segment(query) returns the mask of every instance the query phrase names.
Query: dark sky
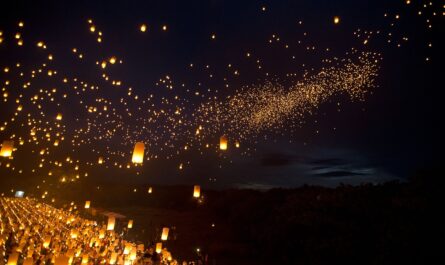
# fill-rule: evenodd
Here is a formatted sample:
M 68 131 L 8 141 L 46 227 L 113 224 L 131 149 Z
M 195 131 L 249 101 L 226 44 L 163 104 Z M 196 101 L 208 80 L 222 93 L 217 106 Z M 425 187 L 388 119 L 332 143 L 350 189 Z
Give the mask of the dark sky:
M 25 21 L 24 35 L 33 40 L 43 39 L 59 59 L 55 63 L 58 69 L 94 83 L 101 82 L 90 66 L 80 65 L 71 58 L 70 51 L 74 46 L 85 52 L 87 58 L 103 57 L 112 54 L 124 60 L 125 66 L 112 71 L 139 95 L 151 94 L 170 97 L 170 92 L 154 87 L 154 83 L 167 75 L 172 76 L 177 83 L 195 84 L 194 89 L 205 91 L 210 87 L 220 89 L 220 95 L 230 95 L 236 89 L 253 84 L 261 84 L 271 79 L 285 83 L 292 82 L 285 74 L 296 72 L 295 80 L 301 78 L 305 69 L 320 69 L 322 59 L 342 56 L 353 47 L 381 53 L 383 59 L 376 82 L 378 86 L 360 102 L 334 98 L 320 105 L 315 114 L 304 117 L 304 123 L 291 133 L 261 132 L 241 147 L 256 149 L 247 157 L 231 149 L 224 155 L 199 155 L 195 151 L 167 160 L 159 159 L 145 164 L 138 177 L 123 178 L 127 173 L 104 169 L 93 168 L 90 175 L 97 181 L 121 181 L 168 184 L 199 182 L 214 187 L 228 186 L 262 188 L 277 186 L 290 187 L 309 183 L 335 187 L 341 182 L 355 184 L 407 178 L 418 170 L 438 165 L 442 150 L 442 92 L 444 81 L 442 66 L 443 58 L 443 10 L 437 1 L 430 7 L 424 8 L 417 3 L 406 4 L 402 1 L 232 1 L 13 1 L 12 7 L 3 10 L 0 20 L 0 28 L 5 37 L 5 43 L 0 44 L 0 67 L 20 60 L 25 65 L 40 56 L 34 52 L 25 52 L 7 43 L 6 36 L 16 33 L 18 21 Z M 287 51 L 282 48 L 270 47 L 267 42 L 273 34 L 279 35 L 283 42 L 294 44 L 301 40 L 304 32 L 308 33 L 305 44 L 330 48 L 329 54 L 320 51 L 312 52 L 293 46 Z M 209 65 L 214 76 L 224 75 L 225 68 L 229 63 L 237 66 L 243 74 L 230 80 L 231 89 L 224 89 L 224 83 L 220 79 L 210 80 L 204 66 Z M 246 52 L 251 52 L 260 57 L 269 75 L 254 70 L 244 59 Z M 74 117 L 84 118 L 69 103 L 59 107 L 65 113 L 68 131 L 75 126 Z M 104 42 L 100 48 L 90 35 L 87 22 L 89 18 L 104 32 Z M 365 47 L 352 33 L 358 29 L 381 32 Z M 0 121 L 7 120 L 11 113 L 7 104 L 1 103 Z M 21 127 L 14 127 L 0 133 L 0 140 L 6 140 Z M 107 96 L 114 101 L 120 101 L 120 93 L 110 89 Z M 183 160 L 191 164 L 178 173 L 177 164 Z M 92 161 L 97 157 L 85 151 L 80 156 Z M 148 30 L 143 35 L 138 29 L 141 23 L 148 24 Z M 341 22 L 336 26 L 333 22 L 333 16 L 340 16 Z M 0 170 L 4 179 L 8 171 L 2 166 Z M 189 104 L 195 104 L 199 101 L 191 96 Z M 197 67 L 192 72 L 188 67 L 191 62 Z M 401 16 L 400 22 L 393 19 L 396 13 Z M 164 33 L 160 27 L 168 24 L 168 30 Z M 343 103 L 340 112 L 336 105 L 337 101 Z M 25 180 L 32 175 L 18 175 Z M 405 36 L 410 38 L 406 43 L 401 40 Z M 216 40 L 209 39 L 212 34 L 216 34 Z M 295 61 L 289 60 L 290 55 L 296 56 Z M 85 149 L 96 148 L 93 143 Z M 429 17 L 432 29 L 427 28 Z M 192 107 L 184 112 L 193 113 Z M 50 82 L 40 86 L 53 86 Z

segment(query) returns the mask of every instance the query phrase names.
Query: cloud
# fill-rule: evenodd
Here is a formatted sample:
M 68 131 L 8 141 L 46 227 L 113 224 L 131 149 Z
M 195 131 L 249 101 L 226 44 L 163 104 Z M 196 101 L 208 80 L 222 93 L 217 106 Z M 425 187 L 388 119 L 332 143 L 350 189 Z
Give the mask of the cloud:
M 321 173 L 313 174 L 313 176 L 331 178 L 338 178 L 356 176 L 360 176 L 367 175 L 367 174 L 356 172 L 350 171 L 346 171 L 332 171 Z

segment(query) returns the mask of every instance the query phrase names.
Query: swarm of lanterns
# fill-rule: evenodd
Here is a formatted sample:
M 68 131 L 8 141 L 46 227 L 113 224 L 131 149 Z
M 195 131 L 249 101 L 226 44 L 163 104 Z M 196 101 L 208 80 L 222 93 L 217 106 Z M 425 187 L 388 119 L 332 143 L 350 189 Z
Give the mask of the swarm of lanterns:
M 14 198 L 0 197 L 0 248 L 6 249 L 6 265 L 15 265 L 20 264 L 31 265 L 36 263 L 35 258 L 57 265 L 86 264 L 133 264 L 144 261 L 144 253 L 155 252 L 161 257 L 161 264 L 179 264 L 172 257 L 171 253 L 165 248 L 161 242 L 147 248 L 143 245 L 124 240 L 115 229 L 116 220 L 115 216 L 109 216 L 106 224 L 101 225 L 94 221 L 85 219 L 78 216 L 73 212 L 74 205 L 68 211 L 58 209 L 29 198 Z M 167 241 L 170 228 L 164 227 L 160 236 L 161 241 Z M 13 249 L 8 249 L 5 244 L 9 240 L 17 246 Z M 128 220 L 127 229 L 133 228 L 133 220 Z M 92 201 L 85 201 L 85 209 L 89 209 Z M 106 251 L 98 252 L 101 247 Z

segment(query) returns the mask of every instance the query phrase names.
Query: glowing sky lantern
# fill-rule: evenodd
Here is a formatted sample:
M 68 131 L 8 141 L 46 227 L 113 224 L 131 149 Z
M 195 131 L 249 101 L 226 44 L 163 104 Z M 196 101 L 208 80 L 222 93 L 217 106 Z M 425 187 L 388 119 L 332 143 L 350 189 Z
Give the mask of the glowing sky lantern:
M 150 188 L 149 186 L 148 193 L 151 194 L 153 190 L 151 186 Z
M 240 147 L 240 145 L 239 141 L 236 141 L 235 143 L 235 147 L 238 148 Z
M 115 217 L 111 216 L 109 216 L 108 219 L 107 230 L 109 231 L 113 231 L 115 226 Z
M 129 220 L 128 223 L 127 228 L 131 229 L 133 226 L 133 220 Z
M 98 160 L 98 164 L 103 164 L 103 157 L 99 157 Z
M 69 265 L 69 261 L 70 259 L 69 257 L 64 255 L 61 255 L 55 258 L 55 263 L 53 264 L 58 265 Z
M 81 264 L 88 264 L 89 258 L 88 254 L 84 254 L 82 257 Z
M 50 244 L 51 240 L 51 236 L 46 236 L 44 239 L 43 246 L 44 248 L 48 248 Z
M 200 187 L 199 185 L 195 185 L 194 188 L 193 197 L 198 198 L 200 197 Z
M 159 253 L 157 254 L 161 253 L 162 249 L 162 243 L 160 242 L 158 243 L 156 243 L 156 253 Z
M 60 113 L 58 113 L 56 117 L 56 120 L 60 120 L 58 121 L 62 120 L 62 114 Z
M 126 243 L 126 244 L 124 248 L 123 254 L 126 255 L 127 255 L 131 252 L 132 246 L 130 243 Z
M 144 153 L 145 146 L 144 143 L 140 142 L 137 142 L 135 145 L 132 158 L 132 162 L 137 164 L 141 164 L 143 163 Z
M 111 255 L 109 262 L 109 264 L 115 264 L 117 260 L 117 253 L 115 252 L 114 251 Z
M 143 23 L 140 27 L 140 31 L 142 32 L 146 32 L 147 28 L 148 27 L 144 24 Z
M 0 153 L 1 156 L 6 157 L 10 157 L 12 155 L 14 143 L 13 141 L 4 141 L 1 148 Z
M 137 255 L 137 250 L 135 247 L 133 248 L 132 249 L 129 256 L 130 260 L 133 261 L 136 259 Z
M 226 135 L 225 137 L 224 135 L 220 137 L 220 150 L 227 150 L 228 145 L 228 141 Z
M 334 24 L 339 24 L 340 20 L 340 17 L 336 16 L 335 16 L 333 20 L 334 22 Z
M 168 239 L 169 229 L 170 228 L 165 227 L 162 229 L 161 240 L 166 241 Z
M 24 260 L 23 265 L 33 265 L 34 264 L 33 259 L 32 257 L 28 257 Z
M 86 201 L 85 204 L 84 208 L 87 209 L 89 209 L 91 204 L 91 201 Z
M 19 253 L 17 252 L 10 254 L 8 260 L 7 265 L 17 265 L 18 260 L 19 256 Z

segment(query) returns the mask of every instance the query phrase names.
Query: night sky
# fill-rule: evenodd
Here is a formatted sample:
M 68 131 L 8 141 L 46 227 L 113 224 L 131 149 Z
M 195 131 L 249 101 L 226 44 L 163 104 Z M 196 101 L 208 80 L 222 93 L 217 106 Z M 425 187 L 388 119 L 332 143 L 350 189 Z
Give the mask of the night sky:
M 443 65 L 444 5 L 439 1 L 321 1 L 13 1 L 12 6 L 4 9 L 0 18 L 0 60 L 2 89 L 0 142 L 14 140 L 13 158 L 0 157 L 0 183 L 15 185 L 51 183 L 74 185 L 78 181 L 162 184 L 198 184 L 215 188 L 228 187 L 254 188 L 287 187 L 314 184 L 333 187 L 341 183 L 354 184 L 407 179 L 418 170 L 437 166 L 442 152 L 442 111 Z M 334 60 L 341 72 L 349 59 L 356 63 L 360 54 L 371 54 L 378 59 L 369 85 L 334 88 L 329 82 L 316 96 L 292 98 L 289 93 L 299 81 L 304 89 L 313 89 L 308 84 Z M 136 167 L 130 163 L 134 144 L 139 141 L 146 144 L 145 163 Z M 227 151 L 219 151 L 218 144 L 221 135 L 228 135 L 229 147 Z M 236 94 L 244 101 L 242 106 L 232 107 L 229 102 Z M 286 113 L 284 102 L 295 105 Z M 270 98 L 260 100 L 263 90 Z M 62 120 L 55 119 L 59 112 L 64 116 Z M 106 162 L 98 165 L 99 156 Z M 140 30 L 141 25 L 146 25 L 146 32 Z M 30 133 L 34 129 L 36 133 L 34 140 Z M 264 116 L 254 116 L 264 110 Z

